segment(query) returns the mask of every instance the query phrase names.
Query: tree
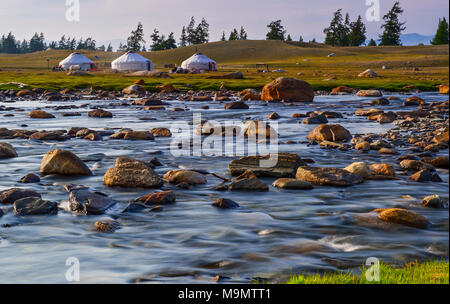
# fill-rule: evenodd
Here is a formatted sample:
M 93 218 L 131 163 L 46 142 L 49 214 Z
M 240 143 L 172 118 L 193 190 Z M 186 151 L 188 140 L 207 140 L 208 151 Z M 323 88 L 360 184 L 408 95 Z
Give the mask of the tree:
M 186 28 L 187 27 L 183 26 L 181 35 L 180 40 L 180 46 L 182 47 L 186 46 L 188 42 L 187 39 L 186 32 Z
M 18 53 L 19 49 L 14 36 L 11 31 L 5 38 L 3 35 L 2 40 L 2 52 L 8 53 L 10 54 L 14 54 Z
M 145 44 L 146 42 L 144 38 L 143 26 L 141 22 L 139 22 L 135 31 L 132 31 L 130 36 L 128 37 L 127 42 L 127 49 L 131 51 L 139 52 L 141 49 L 141 44 Z
M 224 30 L 221 38 L 221 41 L 226 41 L 226 38 Z
M 438 28 L 436 33 L 432 41 L 431 42 L 432 45 L 436 45 L 449 44 L 449 25 L 447 22 L 445 17 L 441 20 L 440 18 L 439 21 Z
M 39 36 L 36 32 L 33 37 L 30 40 L 28 46 L 28 51 L 30 52 L 34 52 L 43 51 L 45 48 L 44 36 L 42 32 Z
M 350 15 L 346 14 L 345 22 L 342 15 L 342 9 L 338 9 L 335 13 L 329 27 L 325 28 L 323 32 L 326 36 L 325 40 L 325 44 L 329 45 L 338 46 L 348 46 L 348 36 L 350 31 L 349 28 L 349 16 Z
M 299 37 L 299 42 L 304 42 L 304 40 L 302 36 Z
M 151 49 L 152 51 L 161 50 L 161 44 L 164 38 L 159 35 L 159 31 L 155 28 L 150 36 L 152 42 L 151 47 Z
M 113 52 L 113 49 L 111 44 L 110 42 L 106 50 L 108 52 Z
M 350 31 L 348 39 L 350 47 L 351 46 L 358 46 L 363 45 L 367 38 L 366 35 L 366 27 L 362 20 L 361 16 L 358 16 L 358 17 L 357 21 L 350 23 Z
M 248 36 L 243 26 L 241 26 L 239 36 L 239 40 L 247 40 L 247 36 Z
M 287 41 L 292 41 L 292 39 L 289 33 L 286 40 Z
M 272 22 L 268 25 L 267 26 L 269 29 L 269 31 L 266 36 L 266 40 L 280 40 L 284 41 L 285 39 L 286 30 L 284 28 L 281 24 L 281 20 L 277 20 Z
M 190 45 L 195 44 L 197 40 L 195 26 L 195 19 L 192 15 L 189 25 L 188 25 L 186 30 L 187 34 L 187 43 Z
M 373 38 L 369 41 L 368 46 L 377 46 L 377 45 L 374 39 Z
M 228 40 L 231 41 L 235 40 L 239 40 L 239 34 L 237 30 L 238 29 L 233 29 L 233 31 L 231 32 Z
M 164 49 L 172 49 L 177 48 L 176 41 L 174 37 L 174 33 L 172 32 L 170 33 L 169 33 L 168 37 L 164 42 Z
M 204 17 L 202 20 L 198 25 L 196 29 L 196 35 L 197 39 L 196 44 L 207 43 L 209 40 L 209 25 Z
M 382 35 L 380 36 L 381 40 L 379 45 L 401 45 L 401 39 L 400 41 L 401 32 L 406 29 L 405 22 L 399 22 L 399 16 L 403 13 L 403 9 L 400 7 L 400 3 L 397 1 L 386 15 L 383 16 L 384 24 L 380 27 L 384 30 Z

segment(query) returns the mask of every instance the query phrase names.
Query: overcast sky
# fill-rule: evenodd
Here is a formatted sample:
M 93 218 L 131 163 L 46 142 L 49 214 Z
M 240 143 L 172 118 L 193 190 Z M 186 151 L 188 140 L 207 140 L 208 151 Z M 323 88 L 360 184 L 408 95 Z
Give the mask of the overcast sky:
M 300 35 L 309 40 L 311 36 L 323 40 L 323 28 L 328 26 L 334 11 L 339 8 L 349 13 L 353 21 L 360 14 L 364 19 L 370 35 L 379 34 L 381 22 L 366 22 L 365 17 L 367 8 L 365 0 L 219 0 L 87 0 L 80 0 L 80 22 L 70 22 L 66 21 L 66 0 L 0 0 L 0 33 L 13 32 L 18 39 L 30 38 L 34 32 L 44 32 L 46 40 L 58 40 L 62 34 L 84 38 L 91 36 L 99 42 L 115 39 L 125 39 L 141 20 L 143 24 L 146 40 L 155 26 L 163 33 L 175 32 L 176 39 L 180 36 L 182 26 L 188 24 L 192 15 L 198 20 L 205 16 L 210 25 L 211 41 L 219 40 L 223 30 L 228 34 L 235 27 L 245 26 L 250 39 L 264 39 L 267 31 L 266 25 L 271 21 L 280 19 L 288 32 L 296 41 Z M 401 5 L 405 11 L 401 19 L 407 22 L 407 29 L 404 33 L 419 33 L 425 35 L 433 35 L 437 27 L 438 18 L 444 16 L 448 19 L 449 4 L 447 0 L 402 0 Z M 380 0 L 381 16 L 393 6 L 394 0 Z

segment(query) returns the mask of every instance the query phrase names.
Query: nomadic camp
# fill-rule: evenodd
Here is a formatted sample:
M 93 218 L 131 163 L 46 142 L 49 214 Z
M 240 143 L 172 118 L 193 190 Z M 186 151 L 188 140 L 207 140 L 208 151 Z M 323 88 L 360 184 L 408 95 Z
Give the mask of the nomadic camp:
M 94 62 L 92 61 L 88 58 L 81 54 L 77 53 L 73 53 L 59 63 L 59 67 L 63 69 L 64 70 L 68 70 L 72 67 L 77 67 L 77 69 L 84 71 L 86 71 L 94 68 Z
M 217 69 L 217 64 L 216 62 L 205 55 L 201 53 L 196 53 L 182 63 L 181 67 L 186 70 L 195 70 L 199 71 L 201 70 L 212 71 L 216 71 Z
M 151 71 L 155 68 L 150 60 L 137 53 L 133 51 L 129 51 L 115 60 L 111 64 L 113 69 L 120 71 Z

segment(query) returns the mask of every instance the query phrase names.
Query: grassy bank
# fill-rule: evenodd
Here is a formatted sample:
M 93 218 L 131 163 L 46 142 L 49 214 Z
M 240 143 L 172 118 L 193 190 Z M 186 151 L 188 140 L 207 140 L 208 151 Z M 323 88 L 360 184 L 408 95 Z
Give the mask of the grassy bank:
M 342 273 L 335 273 L 320 275 L 321 274 L 305 275 L 297 275 L 292 277 L 286 284 L 449 284 L 449 262 L 439 261 L 430 261 L 422 264 L 414 263 L 409 264 L 402 268 L 398 268 L 384 264 L 380 265 L 380 282 L 368 282 L 365 275 L 367 269 L 364 266 L 361 270 L 362 275 L 358 275 Z
M 81 51 L 91 59 L 98 57 L 96 62 L 102 71 L 93 73 L 89 76 L 78 77 L 68 76 L 62 72 L 48 72 L 47 57 L 50 61 L 50 66 L 54 66 L 71 52 L 69 51 L 49 51 L 20 55 L 0 54 L 0 85 L 0 89 L 17 88 L 7 82 L 19 82 L 27 84 L 31 87 L 38 87 L 46 89 L 83 88 L 94 86 L 107 90 L 120 90 L 137 80 L 143 78 L 146 82 L 145 87 L 149 90 L 155 90 L 160 84 L 173 84 L 181 89 L 208 90 L 217 90 L 222 82 L 230 89 L 238 91 L 247 88 L 261 89 L 265 84 L 278 77 L 296 77 L 311 83 L 316 90 L 330 90 L 340 84 L 360 89 L 376 88 L 391 91 L 404 91 L 406 86 L 413 86 L 424 91 L 435 91 L 437 85 L 449 82 L 449 46 L 379 47 L 348 47 L 340 48 L 314 44 L 295 45 L 277 41 L 229 41 L 209 43 L 202 45 L 185 47 L 172 50 L 144 53 L 143 55 L 152 60 L 158 70 L 167 71 L 166 65 L 171 64 L 180 65 L 182 61 L 197 51 L 203 52 L 218 62 L 219 72 L 210 73 L 216 75 L 233 71 L 241 71 L 246 79 L 234 80 L 206 79 L 211 74 L 191 75 L 176 75 L 168 79 L 129 76 L 122 74 L 109 73 L 111 61 L 118 57 L 121 53 L 94 52 Z M 283 69 L 283 73 L 258 73 L 255 66 L 256 62 L 268 64 L 270 70 Z M 358 74 L 368 68 L 372 69 L 383 77 L 368 79 L 357 78 Z M 337 57 L 326 57 L 331 53 L 335 53 Z M 388 69 L 381 69 L 384 65 Z

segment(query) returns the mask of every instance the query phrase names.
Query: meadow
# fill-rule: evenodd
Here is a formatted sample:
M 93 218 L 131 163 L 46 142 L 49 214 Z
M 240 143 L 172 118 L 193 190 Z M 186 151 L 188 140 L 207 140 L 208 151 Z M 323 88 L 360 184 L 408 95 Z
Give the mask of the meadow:
M 248 88 L 260 89 L 267 83 L 278 77 L 296 77 L 307 81 L 317 90 L 328 90 L 341 85 L 362 89 L 376 88 L 391 91 L 405 91 L 412 88 L 427 91 L 437 90 L 436 85 L 449 83 L 449 45 L 437 46 L 353 47 L 333 47 L 317 44 L 274 41 L 234 41 L 216 42 L 179 48 L 171 50 L 141 53 L 152 61 L 158 71 L 168 71 L 167 65 L 180 65 L 182 61 L 196 52 L 201 52 L 218 62 L 218 72 L 201 74 L 177 74 L 167 78 L 132 76 L 122 73 L 110 73 L 110 62 L 123 54 L 115 52 L 79 51 L 95 61 L 101 71 L 91 73 L 87 76 L 67 76 L 65 72 L 53 72 L 49 70 L 72 52 L 70 51 L 54 50 L 20 55 L 0 54 L 0 89 L 18 88 L 8 82 L 25 83 L 32 88 L 37 87 L 46 89 L 83 88 L 96 87 L 106 90 L 121 90 L 136 80 L 144 78 L 146 90 L 155 91 L 161 84 L 172 84 L 182 90 L 217 90 L 223 82 L 227 88 L 236 91 Z M 230 80 L 226 79 L 207 79 L 211 74 L 218 75 L 240 70 L 244 75 L 245 79 Z M 370 68 L 381 76 L 377 78 L 357 78 L 358 73 Z M 256 63 L 266 63 L 271 71 L 281 69 L 285 72 L 262 73 L 257 72 Z M 332 53 L 336 53 L 336 57 L 327 57 Z

